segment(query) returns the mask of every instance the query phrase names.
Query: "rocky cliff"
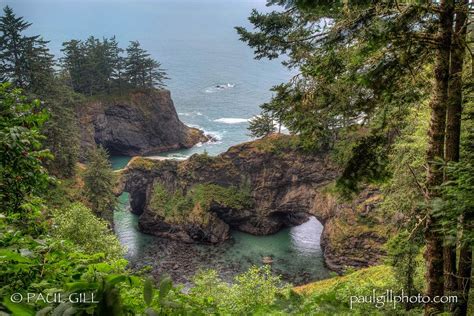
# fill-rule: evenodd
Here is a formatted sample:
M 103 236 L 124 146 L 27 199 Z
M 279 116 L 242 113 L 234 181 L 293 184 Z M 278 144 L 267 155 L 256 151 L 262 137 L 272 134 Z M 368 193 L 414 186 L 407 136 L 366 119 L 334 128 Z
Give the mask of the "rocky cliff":
M 76 111 L 80 123 L 81 133 L 81 143 L 83 148 L 88 148 L 95 143 L 100 144 L 109 150 L 111 154 L 130 156 L 152 154 L 175 149 L 191 147 L 197 143 L 209 140 L 200 130 L 188 127 L 181 122 L 178 117 L 168 90 L 148 89 L 130 91 L 122 96 L 117 95 L 101 97 L 96 97 L 78 105 Z
M 339 174 L 339 170 L 331 161 L 328 154 L 324 152 L 308 154 L 299 150 L 293 137 L 276 135 L 235 146 L 219 156 L 195 155 L 184 161 L 159 161 L 135 157 L 122 172 L 121 189 L 130 193 L 132 211 L 140 215 L 139 226 L 143 232 L 189 242 L 217 243 L 229 238 L 229 227 L 257 235 L 265 235 L 275 233 L 283 227 L 299 224 L 307 220 L 308 216 L 313 215 L 324 225 L 322 244 L 328 266 L 335 271 L 342 271 L 349 266 L 365 266 L 376 263 L 384 254 L 382 246 L 389 233 L 377 214 L 376 207 L 380 194 L 375 190 L 368 190 L 352 201 L 339 202 L 330 192 L 329 188 Z
M 351 200 L 340 200 L 329 190 L 324 190 L 315 195 L 315 202 L 316 208 L 312 210 L 316 217 L 322 218 L 324 229 L 320 239 L 326 264 L 332 271 L 343 272 L 347 267 L 360 268 L 380 264 L 386 253 L 384 245 L 390 236 L 395 233 L 393 226 L 394 216 L 390 214 L 385 214 L 379 206 L 383 198 L 381 192 L 376 188 L 368 186 Z

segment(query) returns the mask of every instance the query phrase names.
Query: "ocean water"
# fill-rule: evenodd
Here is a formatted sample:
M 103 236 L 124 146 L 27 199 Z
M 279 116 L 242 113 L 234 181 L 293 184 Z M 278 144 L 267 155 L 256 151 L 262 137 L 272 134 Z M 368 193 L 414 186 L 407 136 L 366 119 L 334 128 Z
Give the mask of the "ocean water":
M 17 14 L 34 24 L 29 29 L 30 34 L 41 34 L 45 39 L 50 41 L 49 47 L 54 54 L 60 58 L 62 42 L 72 39 L 84 39 L 91 35 L 98 37 L 107 37 L 116 36 L 122 47 L 126 47 L 131 40 L 138 40 L 147 51 L 167 70 L 170 79 L 166 84 L 171 93 L 178 113 L 181 120 L 191 126 L 198 127 L 215 137 L 217 141 L 173 154 L 181 157 L 206 150 L 210 154 L 218 154 L 232 145 L 249 140 L 247 128 L 249 119 L 260 112 L 259 105 L 271 99 L 270 87 L 288 80 L 292 74 L 279 61 L 255 60 L 252 49 L 238 39 L 234 26 L 250 26 L 247 19 L 252 9 L 267 10 L 264 0 L 63 0 L 0 0 L 1 5 L 10 5 Z
M 49 47 L 56 56 L 60 57 L 61 44 L 71 39 L 85 39 L 89 36 L 102 37 L 116 36 L 122 47 L 126 47 L 131 40 L 138 40 L 147 51 L 166 68 L 170 79 L 167 83 L 180 119 L 188 125 L 200 128 L 215 138 L 215 142 L 198 145 L 191 149 L 161 154 L 183 159 L 194 153 L 205 151 L 212 155 L 220 154 L 230 146 L 250 140 L 247 129 L 249 119 L 260 113 L 259 105 L 270 100 L 272 86 L 288 80 L 293 74 L 280 64 L 281 60 L 255 60 L 251 49 L 244 43 L 239 41 L 234 26 L 250 26 L 247 19 L 253 7 L 263 11 L 268 10 L 264 0 L 21 0 L 1 0 L 0 5 L 10 5 L 15 12 L 33 24 L 29 30 L 29 34 L 40 34 L 50 42 Z M 138 218 L 129 212 L 128 194 L 120 196 L 121 203 L 115 213 L 115 226 L 118 237 L 128 250 L 127 257 L 134 266 L 152 265 L 154 274 L 169 273 L 178 281 L 187 283 L 196 271 L 203 268 L 215 268 L 228 279 L 252 265 L 262 265 L 262 256 L 272 256 L 274 260 L 272 268 L 286 280 L 295 284 L 328 277 L 328 271 L 324 266 L 319 242 L 322 226 L 315 218 L 300 226 L 285 229 L 274 235 L 258 237 L 240 232 L 232 232 L 233 240 L 220 246 L 186 245 L 141 234 L 137 228 Z M 130 157 L 111 157 L 115 169 L 124 168 Z

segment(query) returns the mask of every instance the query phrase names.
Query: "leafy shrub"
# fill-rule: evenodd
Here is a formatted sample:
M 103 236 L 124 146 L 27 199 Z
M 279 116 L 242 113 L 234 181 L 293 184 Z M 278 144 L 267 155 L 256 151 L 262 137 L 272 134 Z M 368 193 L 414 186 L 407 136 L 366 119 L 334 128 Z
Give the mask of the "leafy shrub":
M 254 266 L 244 273 L 236 276 L 233 284 L 227 284 L 219 278 L 216 272 L 211 270 L 198 273 L 194 279 L 195 286 L 190 290 L 190 295 L 194 297 L 200 297 L 211 306 L 215 308 L 218 313 L 239 315 L 240 314 L 251 314 L 268 310 L 276 301 L 278 294 L 283 291 L 282 284 L 279 277 L 273 276 L 269 266 L 259 267 Z
M 103 253 L 110 259 L 119 258 L 123 256 L 123 249 L 115 235 L 109 230 L 107 221 L 97 218 L 92 211 L 80 203 L 75 203 L 64 210 L 56 210 L 53 215 L 54 227 L 54 236 L 72 241 L 88 254 L 99 253 Z
M 1 210 L 6 212 L 6 215 L 16 214 L 23 217 L 16 222 L 25 226 L 29 224 L 29 211 L 22 206 L 46 191 L 50 179 L 43 165 L 44 161 L 51 158 L 50 152 L 41 148 L 44 138 L 40 133 L 41 128 L 48 117 L 48 113 L 41 110 L 40 100 L 29 101 L 19 89 L 14 89 L 7 83 L 1 83 L 0 88 L 0 197 Z

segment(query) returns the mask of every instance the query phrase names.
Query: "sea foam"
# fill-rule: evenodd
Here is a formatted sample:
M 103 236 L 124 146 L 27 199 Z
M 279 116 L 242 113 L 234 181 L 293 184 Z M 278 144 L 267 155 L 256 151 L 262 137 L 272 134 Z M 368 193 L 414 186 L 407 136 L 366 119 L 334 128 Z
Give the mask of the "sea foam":
M 249 121 L 249 119 L 239 118 L 219 118 L 212 121 L 227 124 L 238 124 L 245 123 Z

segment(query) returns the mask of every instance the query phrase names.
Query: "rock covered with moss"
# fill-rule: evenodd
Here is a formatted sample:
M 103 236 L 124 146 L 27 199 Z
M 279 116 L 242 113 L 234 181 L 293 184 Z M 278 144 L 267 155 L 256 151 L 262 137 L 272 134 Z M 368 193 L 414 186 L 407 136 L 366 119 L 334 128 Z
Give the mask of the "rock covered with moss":
M 394 234 L 396 225 L 392 225 L 393 216 L 384 212 L 380 205 L 383 199 L 381 191 L 374 187 L 368 186 L 350 200 L 341 200 L 328 190 L 324 190 L 316 196 L 319 212 L 326 215 L 323 232 L 321 238 L 321 246 L 323 250 L 326 265 L 333 271 L 344 272 L 348 267 L 359 268 L 380 264 L 386 253 L 384 245 L 390 236 Z
M 367 188 L 351 201 L 340 201 L 330 188 L 341 171 L 332 163 L 328 152 L 306 153 L 300 149 L 296 138 L 282 135 L 273 135 L 263 139 L 234 146 L 220 156 L 194 155 L 185 161 L 155 160 L 139 157 L 134 158 L 122 172 L 122 190 L 130 193 L 132 211 L 140 215 L 139 226 L 143 232 L 187 242 L 199 242 L 216 243 L 228 239 L 230 228 L 258 235 L 272 234 L 284 227 L 301 224 L 312 214 L 324 225 L 321 242 L 327 265 L 335 271 L 342 272 L 348 267 L 362 267 L 379 263 L 384 254 L 383 245 L 390 234 L 386 224 L 387 219 L 380 212 L 378 205 L 382 197 L 378 190 Z
M 86 101 L 76 107 L 76 112 L 80 123 L 82 148 L 88 148 L 97 143 L 108 149 L 111 154 L 126 155 L 130 156 L 156 153 L 175 149 L 188 148 L 200 142 L 204 142 L 209 139 L 200 130 L 188 127 L 179 120 L 169 91 L 164 89 L 142 89 L 128 92 L 121 95 L 97 96 Z
M 300 150 L 293 137 L 274 135 L 263 139 L 234 146 L 220 156 L 195 155 L 184 161 L 157 161 L 138 157 L 132 160 L 123 172 L 124 190 L 130 193 L 132 210 L 140 215 L 140 227 L 143 231 L 157 235 L 191 241 L 217 242 L 227 239 L 229 227 L 253 234 L 264 235 L 275 233 L 283 227 L 300 224 L 306 221 L 313 206 L 314 191 L 332 181 L 338 174 L 337 168 L 330 163 L 325 152 L 307 154 Z M 158 192 L 163 192 L 174 201 L 156 199 Z M 197 223 L 196 214 L 201 214 L 202 223 Z M 213 227 L 217 229 L 218 233 L 209 233 Z M 172 204 L 173 208 L 166 207 Z
M 250 193 L 241 189 L 233 187 L 225 187 L 213 184 L 198 184 L 191 187 L 185 193 L 180 190 L 169 192 L 161 183 L 155 183 L 151 190 L 149 202 L 147 206 L 147 211 L 140 216 L 139 226 L 143 232 L 181 240 L 187 242 L 201 241 L 212 243 L 217 243 L 229 238 L 229 225 L 222 220 L 216 213 L 224 210 L 232 210 L 237 211 L 252 207 Z

